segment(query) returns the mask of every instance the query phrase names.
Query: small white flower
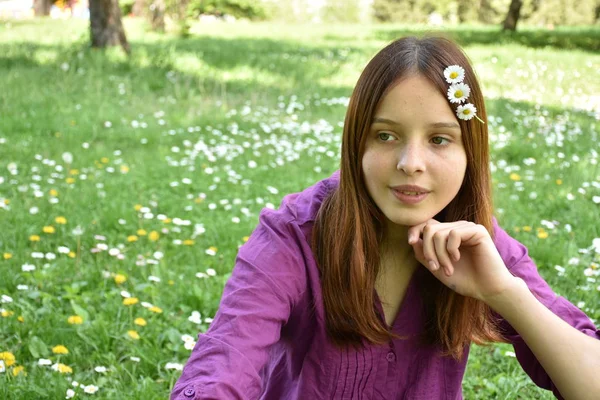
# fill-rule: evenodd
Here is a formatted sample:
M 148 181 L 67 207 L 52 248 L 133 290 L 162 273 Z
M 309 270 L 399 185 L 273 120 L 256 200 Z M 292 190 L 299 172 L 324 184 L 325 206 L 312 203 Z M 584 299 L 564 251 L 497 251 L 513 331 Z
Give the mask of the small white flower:
M 463 68 L 457 65 L 452 65 L 447 67 L 444 71 L 444 75 L 447 82 L 451 84 L 463 82 L 465 76 L 465 72 Z
M 185 334 L 181 336 L 181 339 L 185 342 L 194 341 L 194 339 L 191 335 L 187 334 Z
M 0 302 L 5 303 L 12 303 L 13 301 L 13 300 L 10 296 L 4 295 L 2 295 L 0 299 Z
M 38 365 L 43 366 L 45 366 L 52 365 L 52 361 L 48 359 L 44 359 L 42 358 L 38 360 Z
M 99 373 L 103 373 L 107 372 L 107 368 L 103 366 L 97 366 L 96 368 L 95 366 L 95 371 Z
M 0 373 L 4 373 L 6 370 L 6 368 L 3 360 L 0 360 Z
M 138 362 L 138 363 L 142 360 L 138 357 L 132 356 L 130 358 L 131 361 Z
M 173 369 L 181 371 L 183 369 L 183 365 L 178 363 L 174 363 L 170 362 L 165 365 L 165 369 Z
M 189 317 L 188 318 L 189 321 L 193 323 L 199 324 L 203 321 L 201 321 L 201 316 L 200 312 L 196 311 L 193 311 L 191 316 Z
M 141 305 L 145 308 L 152 308 L 153 306 L 154 305 L 148 302 L 141 302 Z
M 209 276 L 216 276 L 216 271 L 214 269 L 210 268 L 206 270 L 206 274 Z
M 472 119 L 475 115 L 477 110 L 475 106 L 470 103 L 466 103 L 468 104 L 462 105 L 457 107 L 456 113 L 458 118 L 464 120 L 468 120 Z
M 150 276 L 147 278 L 151 281 L 155 282 L 159 282 L 162 280 L 158 277 L 154 276 Z
M 126 298 L 130 298 L 131 296 L 131 294 L 129 292 L 125 291 L 121 291 L 120 293 L 122 297 Z
M 461 83 L 457 83 L 459 84 L 454 84 L 449 87 L 447 94 L 448 98 L 451 103 L 461 103 L 465 101 L 469 97 L 470 93 L 470 88 L 467 84 Z
M 35 270 L 35 265 L 29 264 L 24 264 L 22 265 L 21 266 L 21 271 L 26 272 L 30 272 L 34 270 Z
M 89 386 L 84 386 L 84 392 L 88 394 L 92 394 L 96 393 L 99 389 L 98 386 L 92 385 L 87 385 Z
M 184 348 L 188 350 L 193 350 L 196 344 L 196 342 L 192 340 L 193 341 L 186 341 L 184 344 Z
M 73 387 L 79 387 L 79 385 L 80 385 L 78 381 L 72 381 L 72 383 L 71 383 Z
M 68 152 L 66 152 L 62 154 L 62 158 L 65 163 L 68 164 L 72 164 L 73 160 L 73 156 L 72 153 Z
M 74 397 L 75 395 L 75 391 L 71 389 L 67 389 L 66 396 L 65 398 L 68 399 L 70 399 Z

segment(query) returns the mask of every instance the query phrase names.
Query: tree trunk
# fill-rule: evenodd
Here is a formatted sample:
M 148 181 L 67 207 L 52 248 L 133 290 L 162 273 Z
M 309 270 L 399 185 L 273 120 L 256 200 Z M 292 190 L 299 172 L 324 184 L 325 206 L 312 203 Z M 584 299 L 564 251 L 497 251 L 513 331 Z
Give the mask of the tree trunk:
M 48 16 L 50 13 L 51 8 L 53 1 L 51 0 L 34 0 L 33 9 L 34 7 L 34 15 L 37 16 Z
M 104 48 L 110 46 L 115 46 L 120 45 L 128 55 L 130 52 L 130 47 L 123 28 L 121 18 L 121 12 L 119 7 L 118 0 L 89 0 L 90 18 L 91 43 L 92 47 Z
M 469 11 L 472 6 L 472 1 L 468 0 L 458 0 L 457 5 L 457 14 L 459 23 L 464 23 L 468 20 L 467 15 Z
M 508 12 L 505 19 L 503 23 L 503 30 L 508 30 L 515 31 L 518 20 L 519 20 L 521 8 L 523 3 L 522 0 L 511 0 Z
M 153 0 L 149 8 L 149 15 L 151 26 L 153 31 L 157 31 L 164 32 L 165 30 L 165 18 L 166 6 L 164 0 Z
M 492 7 L 491 0 L 480 0 L 480 3 L 478 11 L 478 21 L 482 23 L 486 23 L 487 24 L 493 21 L 494 14 L 496 14 L 496 10 Z
M 137 17 L 145 16 L 146 12 L 146 1 L 144 0 L 135 0 L 134 4 L 132 8 L 132 14 Z

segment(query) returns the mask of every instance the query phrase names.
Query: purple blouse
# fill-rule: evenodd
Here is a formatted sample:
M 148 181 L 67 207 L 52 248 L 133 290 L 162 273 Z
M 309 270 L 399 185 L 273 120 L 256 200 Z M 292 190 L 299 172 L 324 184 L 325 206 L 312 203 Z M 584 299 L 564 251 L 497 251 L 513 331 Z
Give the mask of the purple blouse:
M 462 399 L 462 383 L 469 350 L 468 345 L 460 362 L 439 355 L 438 348 L 418 346 L 416 337 L 423 329 L 422 299 L 415 281 L 419 275 L 430 273 L 424 268 L 417 269 L 410 281 L 403 302 L 392 327 L 393 331 L 408 339 L 394 340 L 385 345 L 367 345 L 359 350 L 338 350 L 326 337 L 324 310 L 318 269 L 309 244 L 316 214 L 325 196 L 339 184 L 339 170 L 330 177 L 300 192 L 285 196 L 278 210 L 262 209 L 259 218 L 259 223 L 247 242 L 239 250 L 231 277 L 226 283 L 218 312 L 206 333 L 201 334 L 171 394 L 171 400 L 208 399 L 406 399 Z M 505 264 L 514 275 L 523 279 L 531 290 L 546 307 L 578 330 L 600 340 L 600 332 L 583 312 L 562 297 L 556 296 L 539 274 L 524 245 L 509 236 L 494 220 L 495 244 Z M 517 359 L 525 371 L 538 386 L 552 390 L 558 398 L 562 398 L 536 358 L 515 330 L 503 320 L 503 328 L 514 347 Z M 381 303 L 376 305 L 382 315 Z

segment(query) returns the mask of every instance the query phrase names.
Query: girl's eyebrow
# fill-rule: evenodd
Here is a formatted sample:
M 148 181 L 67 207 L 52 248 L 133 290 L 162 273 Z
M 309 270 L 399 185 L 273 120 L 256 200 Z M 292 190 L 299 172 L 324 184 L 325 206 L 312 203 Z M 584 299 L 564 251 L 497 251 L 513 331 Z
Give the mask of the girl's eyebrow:
M 434 128 L 447 128 L 456 129 L 460 130 L 460 126 L 455 122 L 437 122 L 429 125 L 429 127 Z M 375 117 L 372 122 L 373 124 L 376 123 L 385 123 L 394 126 L 401 127 L 400 123 L 392 120 L 380 117 Z

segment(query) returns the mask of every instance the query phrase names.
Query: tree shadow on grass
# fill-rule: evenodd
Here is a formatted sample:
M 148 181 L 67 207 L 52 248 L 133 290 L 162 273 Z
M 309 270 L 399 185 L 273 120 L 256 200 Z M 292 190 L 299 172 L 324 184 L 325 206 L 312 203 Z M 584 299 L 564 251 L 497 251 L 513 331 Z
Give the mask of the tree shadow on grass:
M 502 31 L 499 27 L 467 28 L 461 26 L 449 28 L 436 28 L 426 31 L 422 29 L 395 29 L 383 28 L 374 30 L 373 37 L 380 40 L 393 40 L 397 38 L 409 35 L 421 36 L 425 33 L 439 35 L 451 38 L 463 46 L 476 45 L 498 45 L 517 44 L 533 48 L 551 48 L 567 50 L 578 50 L 596 53 L 600 50 L 600 27 L 575 28 L 550 30 L 544 29 L 524 29 L 513 32 Z

